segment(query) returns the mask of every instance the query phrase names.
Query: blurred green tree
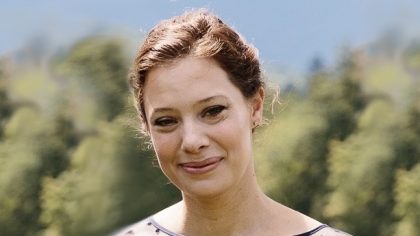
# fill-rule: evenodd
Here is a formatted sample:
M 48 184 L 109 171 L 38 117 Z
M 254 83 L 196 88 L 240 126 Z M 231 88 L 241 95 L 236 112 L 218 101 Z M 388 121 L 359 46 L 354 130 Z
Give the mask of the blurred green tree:
M 355 128 L 359 112 L 364 108 L 366 102 L 367 102 L 361 86 L 362 78 L 361 70 L 357 52 L 347 51 L 342 52 L 341 61 L 335 74 L 324 70 L 314 71 L 309 82 L 309 100 L 320 110 L 327 121 L 328 125 L 328 139 L 335 139 L 344 140 Z
M 394 235 L 414 236 L 420 234 L 420 228 L 417 222 L 420 222 L 420 189 L 418 186 L 420 179 L 420 103 L 419 89 L 414 87 L 414 89 L 412 101 L 408 108 L 406 124 L 403 134 L 397 143 L 396 150 L 396 154 L 400 164 L 397 166 L 396 183 L 394 189 L 396 205 L 395 203 L 394 213 L 397 217 L 398 221 L 396 224 Z
M 70 168 L 57 178 L 47 178 L 44 183 L 42 221 L 49 227 L 43 234 L 48 235 L 106 235 L 120 227 L 138 220 L 178 199 L 176 190 L 168 184 L 159 169 L 151 165 L 151 158 L 153 154 L 149 151 L 143 151 L 140 147 L 140 141 L 133 132 L 126 124 L 125 118 L 120 117 L 110 123 L 106 122 L 98 122 L 97 133 L 83 140 L 72 155 Z
M 327 158 L 329 154 L 329 144 L 333 139 L 343 140 L 352 133 L 356 126 L 358 115 L 364 107 L 366 102 L 361 86 L 361 77 L 359 70 L 357 54 L 348 52 L 344 54 L 337 74 L 327 72 L 317 61 L 312 71 L 306 102 L 291 102 L 286 105 L 293 107 L 281 113 L 277 114 L 277 118 L 270 124 L 270 128 L 262 132 L 261 139 L 268 140 L 257 147 L 257 158 L 261 183 L 266 192 L 275 199 L 300 211 L 311 215 L 322 220 L 323 216 L 322 212 L 325 201 L 324 197 L 329 190 L 326 185 L 326 181 L 329 172 L 327 168 Z
M 326 177 L 325 150 L 327 139 L 327 124 L 318 109 L 314 108 L 311 103 L 306 102 L 301 104 L 294 104 L 286 111 L 272 121 L 268 128 L 257 133 L 256 157 L 258 177 L 259 181 L 266 193 L 276 200 L 305 213 L 311 212 L 314 202 L 324 186 L 323 181 Z M 265 141 L 260 143 L 260 139 Z
M 127 101 L 128 89 L 126 80 L 128 71 L 128 60 L 121 42 L 115 39 L 91 36 L 76 43 L 62 59 L 62 63 L 58 63 L 61 71 L 71 80 L 82 90 L 80 95 L 85 96 L 81 99 L 77 100 L 73 108 L 77 110 L 79 106 L 83 106 L 85 102 L 89 102 L 93 103 L 93 111 L 98 119 L 111 120 L 125 110 Z
M 13 114 L 5 126 L 4 141 L 0 143 L 0 183 L 1 187 L 0 192 L 0 235 L 33 235 L 43 227 L 38 218 L 41 212 L 41 208 L 39 202 L 39 195 L 41 191 L 41 180 L 46 176 L 57 176 L 66 166 L 67 160 L 67 152 L 66 145 L 60 135 L 59 126 L 53 121 L 43 116 L 37 108 L 33 107 L 20 107 Z
M 413 40 L 407 47 L 404 51 L 402 55 L 403 61 L 406 68 L 411 72 L 416 75 L 419 75 L 420 71 L 420 39 L 416 39 L 418 40 Z
M 12 111 L 12 104 L 9 98 L 8 89 L 7 90 L 8 77 L 9 77 L 7 69 L 7 59 L 5 58 L 0 58 L 0 140 L 2 139 L 3 133 L 3 129 L 6 122 L 6 119 L 11 115 Z
M 384 99 L 378 99 L 369 104 L 362 114 L 358 123 L 358 130 L 347 139 L 343 141 L 332 142 L 329 160 L 329 171 L 328 184 L 333 190 L 324 211 L 325 215 L 332 223 L 357 235 L 388 235 L 392 232 L 390 226 L 394 220 L 392 213 L 394 202 L 392 194 L 395 167 L 397 160 L 394 151 L 395 144 L 400 136 L 399 132 L 402 128 L 398 115 L 391 101 Z M 392 131 L 392 136 L 388 135 Z
M 418 163 L 420 163 L 420 97 L 420 92 L 419 88 L 414 88 L 413 96 L 408 103 L 407 107 L 404 107 L 401 113 L 400 121 L 403 127 L 398 133 L 400 134 L 396 140 L 395 149 L 395 153 L 397 160 L 395 168 L 400 169 L 408 170 Z
M 418 164 L 409 171 L 404 170 L 400 170 L 397 174 L 395 192 L 396 196 L 396 200 L 395 213 L 400 217 L 400 221 L 398 222 L 395 230 L 394 235 L 415 236 L 420 234 L 420 227 L 418 223 L 420 220 L 420 190 L 419 186 L 420 178 L 420 164 Z

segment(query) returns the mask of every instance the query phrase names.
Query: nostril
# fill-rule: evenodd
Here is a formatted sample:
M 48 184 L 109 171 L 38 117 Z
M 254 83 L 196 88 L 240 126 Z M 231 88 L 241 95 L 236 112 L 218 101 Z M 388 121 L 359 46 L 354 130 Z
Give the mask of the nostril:
M 197 153 L 204 148 L 204 145 L 201 145 L 195 141 L 193 142 L 184 142 L 182 146 L 182 149 L 187 152 L 190 153 Z
M 205 148 L 207 146 L 205 145 L 201 145 L 199 148 L 199 150 L 201 150 Z

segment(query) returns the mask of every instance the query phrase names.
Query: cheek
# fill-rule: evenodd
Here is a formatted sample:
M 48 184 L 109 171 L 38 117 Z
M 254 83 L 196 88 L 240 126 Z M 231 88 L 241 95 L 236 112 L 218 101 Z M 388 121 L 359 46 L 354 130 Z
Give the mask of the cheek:
M 152 143 L 158 159 L 161 164 L 162 165 L 173 160 L 175 155 L 176 155 L 177 145 L 177 140 L 173 135 L 169 135 L 165 134 L 167 135 L 152 135 Z
M 219 126 L 217 128 L 213 134 L 215 138 L 221 146 L 222 145 L 226 149 L 230 149 L 230 151 L 241 152 L 245 150 L 250 145 L 251 137 L 251 131 L 250 127 L 248 123 L 250 121 L 243 116 L 236 116 L 238 117 L 233 117 L 228 120 L 224 122 Z

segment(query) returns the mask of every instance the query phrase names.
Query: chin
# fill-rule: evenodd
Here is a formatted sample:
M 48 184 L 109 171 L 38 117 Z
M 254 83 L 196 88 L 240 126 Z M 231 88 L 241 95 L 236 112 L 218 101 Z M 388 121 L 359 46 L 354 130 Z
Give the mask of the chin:
M 187 196 L 191 198 L 213 198 L 221 195 L 224 193 L 226 193 L 229 188 L 229 182 L 224 179 L 225 180 L 215 181 L 210 179 L 206 179 L 183 184 L 185 185 L 181 187 L 177 187 L 181 190 L 183 196 Z

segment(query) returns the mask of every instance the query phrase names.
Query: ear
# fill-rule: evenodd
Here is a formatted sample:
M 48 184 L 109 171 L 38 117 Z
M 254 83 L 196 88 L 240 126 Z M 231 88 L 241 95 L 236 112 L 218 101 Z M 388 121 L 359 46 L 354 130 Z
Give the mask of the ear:
M 264 97 L 265 93 L 263 88 L 261 87 L 258 91 L 254 96 L 250 98 L 251 112 L 251 127 L 256 128 L 254 127 L 262 123 L 263 117 L 263 113 Z

